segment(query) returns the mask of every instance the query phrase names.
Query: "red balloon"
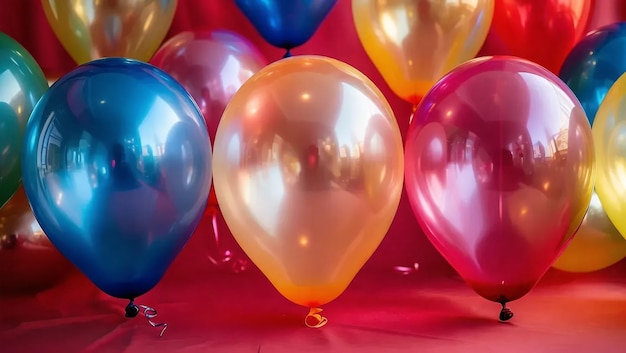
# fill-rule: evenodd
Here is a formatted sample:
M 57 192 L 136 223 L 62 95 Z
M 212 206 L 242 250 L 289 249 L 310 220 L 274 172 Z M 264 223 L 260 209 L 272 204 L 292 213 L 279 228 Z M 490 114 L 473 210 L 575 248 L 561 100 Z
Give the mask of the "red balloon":
M 475 291 L 487 299 L 504 304 L 522 297 L 534 286 L 564 249 L 579 226 L 589 204 L 594 180 L 594 151 L 590 126 L 580 104 L 568 87 L 552 73 L 529 61 L 511 57 L 487 57 L 472 60 L 460 66 L 441 79 L 423 99 L 409 128 L 405 151 L 405 181 L 412 209 L 429 240 Z
M 520 57 L 537 63 L 557 74 L 568 53 L 586 32 L 594 2 L 593 0 L 499 0 L 495 2 L 494 14 L 490 31 L 486 41 L 478 55 L 511 55 Z

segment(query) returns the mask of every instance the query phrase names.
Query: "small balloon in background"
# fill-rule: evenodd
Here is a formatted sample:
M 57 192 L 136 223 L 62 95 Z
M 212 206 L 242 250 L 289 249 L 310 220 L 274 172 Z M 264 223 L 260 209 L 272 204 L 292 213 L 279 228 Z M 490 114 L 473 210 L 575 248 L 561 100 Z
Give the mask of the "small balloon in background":
M 25 293 L 35 293 L 52 287 L 63 281 L 74 269 L 70 262 L 54 247 L 42 230 L 31 211 L 29 203 L 24 191 L 21 186 L 6 205 L 0 208 L 0 296 L 11 295 L 21 295 Z
M 56 36 L 69 54 L 79 64 L 83 64 L 92 60 L 107 57 L 124 57 L 144 61 L 148 61 L 161 44 L 171 25 L 177 6 L 177 0 L 150 0 L 116 1 L 81 0 L 72 1 L 60 0 L 41 0 L 46 18 Z
M 272 63 L 250 78 L 234 96 L 224 112 L 215 141 L 215 189 L 224 217 L 236 240 L 250 258 L 284 297 L 310 309 L 306 322 L 307 326 L 320 327 L 327 322 L 319 313 L 319 307 L 337 298 L 347 287 L 384 238 L 396 213 L 403 185 L 403 149 L 400 131 L 391 108 L 380 90 L 364 75 L 349 65 L 334 59 L 317 56 L 295 56 Z
M 352 0 L 353 18 L 359 39 L 368 55 L 394 93 L 415 107 L 430 88 L 445 74 L 458 65 L 475 57 L 485 40 L 493 16 L 494 0 L 468 0 L 450 1 L 442 0 L 426 1 L 404 0 L 396 1 Z
M 204 213 L 211 183 L 211 147 L 205 122 L 192 98 L 178 82 L 157 67 L 131 59 L 107 58 L 84 64 L 58 80 L 46 93 L 37 105 L 27 125 L 22 160 L 23 184 L 36 218 L 52 243 L 102 291 L 114 297 L 129 299 L 126 316 L 133 317 L 142 309 L 149 320 L 155 314 L 152 308 L 134 305 L 134 300 L 154 287 L 190 238 Z
M 314 34 L 335 5 L 338 0 L 292 0 L 288 1 L 280 0 L 268 0 L 264 1 L 252 0 L 234 0 L 237 6 L 253 25 L 264 40 L 276 47 L 287 50 L 284 57 L 292 56 L 291 49 L 298 47 L 307 42 Z
M 570 87 L 581 103 L 592 125 L 599 107 L 610 88 L 626 70 L 626 21 L 602 27 L 589 33 L 571 50 L 560 71 L 559 77 Z
M 610 89 L 600 105 L 592 128 L 596 151 L 597 167 L 597 176 L 595 189 L 607 215 L 619 233 L 625 238 L 626 231 L 626 186 L 624 182 L 626 175 L 624 168 L 626 161 L 626 75 L 622 75 Z
M 557 75 L 563 62 L 570 51 L 586 32 L 594 4 L 594 0 L 500 0 L 495 2 L 495 8 L 489 35 L 478 55 L 510 55 L 520 57 L 534 62 L 546 68 Z
M 580 104 L 568 87 L 556 76 L 540 66 L 528 61 L 511 57 L 486 57 L 472 60 L 456 68 L 439 81 L 421 102 L 408 131 L 405 153 L 405 181 L 411 206 L 428 239 L 465 281 L 481 296 L 502 305 L 500 320 L 509 320 L 513 314 L 505 305 L 527 294 L 563 251 L 581 223 L 590 202 L 594 178 L 594 148 L 589 123 Z
M 597 271 L 608 267 L 618 262 L 626 257 L 626 241 L 612 223 L 606 214 L 596 193 L 594 191 L 589 208 L 578 231 L 564 252 L 553 265 L 553 267 L 562 271 L 580 273 Z
M 150 63 L 162 69 L 179 82 L 191 95 L 199 107 L 207 126 L 211 142 L 213 142 L 225 107 L 243 83 L 258 71 L 267 65 L 267 61 L 260 52 L 251 42 L 236 33 L 224 30 L 215 30 L 211 31 L 188 31 L 177 34 L 164 43 L 151 60 Z M 220 213 L 213 186 L 212 186 L 205 215 L 211 222 L 213 233 L 212 240 L 209 245 L 209 258 L 215 266 L 234 272 L 245 271 L 248 266 L 248 260 L 230 234 L 219 232 L 218 217 Z
M 18 189 L 21 183 L 21 152 L 25 127 L 35 105 L 48 88 L 47 80 L 41 69 L 35 60 L 25 48 L 4 33 L 0 33 L 0 209 L 7 202 Z

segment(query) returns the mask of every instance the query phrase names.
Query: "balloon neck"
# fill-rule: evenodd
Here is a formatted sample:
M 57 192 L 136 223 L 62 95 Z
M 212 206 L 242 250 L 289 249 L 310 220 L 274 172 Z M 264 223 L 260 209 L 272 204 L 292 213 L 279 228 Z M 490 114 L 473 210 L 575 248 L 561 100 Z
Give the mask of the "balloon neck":
M 328 319 L 320 314 L 318 314 L 324 310 L 320 308 L 310 308 L 309 312 L 305 318 L 305 325 L 310 328 L 320 328 L 326 325 L 328 321 Z
M 129 318 L 135 318 L 143 309 L 143 313 L 149 325 L 156 328 L 161 327 L 160 338 L 164 333 L 168 326 L 168 323 L 156 323 L 151 320 L 156 317 L 157 313 L 156 309 L 149 307 L 145 305 L 137 305 L 134 303 L 134 299 L 130 299 L 129 303 L 125 309 L 125 316 Z
M 125 311 L 125 317 L 129 318 L 133 318 L 137 316 L 139 314 L 140 310 L 140 308 L 135 304 L 133 299 L 130 299 L 130 301 L 128 305 L 126 306 Z
M 505 322 L 511 319 L 514 315 L 512 311 L 508 308 L 506 306 L 506 302 L 504 301 L 502 302 L 501 303 L 502 307 L 501 311 L 499 315 L 499 319 L 501 322 Z
M 292 57 L 292 53 L 291 53 L 290 49 L 287 49 L 286 53 L 284 54 L 283 58 L 287 58 Z

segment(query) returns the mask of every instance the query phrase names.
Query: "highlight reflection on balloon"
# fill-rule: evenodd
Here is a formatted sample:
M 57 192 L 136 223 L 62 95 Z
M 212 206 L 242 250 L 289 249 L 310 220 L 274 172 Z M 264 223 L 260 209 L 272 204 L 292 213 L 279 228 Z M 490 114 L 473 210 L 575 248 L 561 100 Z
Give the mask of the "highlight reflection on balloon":
M 28 119 L 35 105 L 48 88 L 47 81 L 41 69 L 33 57 L 18 43 L 7 35 L 0 33 L 0 208 L 7 202 L 20 186 L 21 176 L 21 153 L 24 131 Z
M 24 188 L 30 200 L 35 216 L 53 244 L 103 291 L 114 297 L 132 299 L 150 290 L 159 280 L 191 236 L 203 214 L 211 183 L 211 147 L 204 121 L 192 99 L 180 84 L 158 68 L 132 59 L 108 58 L 94 61 L 79 67 L 57 81 L 38 103 L 27 125 L 22 164 Z
M 215 188 L 222 212 L 235 238 L 254 263 L 259 267 L 281 294 L 294 303 L 313 308 L 333 300 L 343 292 L 383 239 L 397 210 L 403 183 L 403 149 L 401 135 L 392 110 L 382 94 L 369 79 L 349 65 L 333 59 L 315 56 L 299 56 L 281 60 L 261 70 L 244 84 L 227 107 L 217 132 L 215 143 Z
M 594 1 L 590 0 L 497 0 L 495 4 L 494 14 L 489 36 L 479 55 L 512 55 L 532 61 L 558 74 L 562 64 L 570 51 L 585 34 L 590 19 Z
M 92 60 L 107 57 L 122 57 L 131 58 L 147 62 L 159 47 L 170 27 L 177 5 L 177 0 L 144 0 L 122 1 L 74 0 L 41 0 L 45 15 L 56 36 L 70 55 L 79 65 Z
M 460 66 L 444 77 L 422 101 L 408 132 L 405 155 L 407 193 L 414 212 L 426 235 L 437 249 L 476 292 L 487 299 L 502 303 L 515 300 L 526 294 L 551 266 L 578 228 L 589 205 L 594 179 L 594 152 L 590 127 L 582 108 L 571 91 L 554 75 L 537 65 L 521 59 L 505 57 L 488 57 L 473 60 Z
M 417 104 L 434 83 L 450 70 L 463 62 L 473 58 L 478 52 L 486 38 L 492 19 L 494 7 L 494 0 L 461 0 L 457 1 L 437 0 L 400 0 L 392 1 L 370 0 L 352 0 L 353 18 L 359 39 L 368 55 L 394 93 L 410 103 Z
M 607 215 L 621 235 L 626 237 L 626 191 L 626 170 L 626 160 L 626 75 L 622 75 L 610 89 L 601 104 L 596 116 L 592 130 L 596 149 L 597 169 L 596 191 Z
M 626 70 L 626 23 L 617 23 L 597 29 L 587 34 L 570 52 L 561 69 L 559 76 L 572 90 L 580 101 L 592 125 L 598 109 L 609 89 Z
M 22 187 L 20 187 L 7 204 L 0 209 L 0 295 L 15 294 L 46 289 L 62 281 L 73 269 L 71 264 L 52 244 L 43 232 L 31 211 L 30 205 Z
M 617 230 L 606 214 L 596 193 L 594 191 L 589 208 L 579 229 L 565 251 L 554 264 L 553 267 L 568 272 L 590 272 L 600 270 L 610 266 L 622 260 L 626 255 L 626 241 Z

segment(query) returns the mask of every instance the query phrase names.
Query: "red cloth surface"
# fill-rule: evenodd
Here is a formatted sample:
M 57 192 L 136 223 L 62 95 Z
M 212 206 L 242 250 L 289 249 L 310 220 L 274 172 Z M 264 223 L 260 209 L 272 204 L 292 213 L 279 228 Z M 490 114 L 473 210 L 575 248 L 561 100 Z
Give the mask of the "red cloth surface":
M 307 310 L 285 300 L 256 269 L 235 275 L 216 271 L 206 257 L 212 226 L 207 218 L 158 286 L 137 301 L 156 308 L 160 314 L 154 321 L 166 321 L 170 326 L 162 338 L 142 317 L 127 319 L 123 317 L 124 301 L 113 299 L 101 293 L 80 274 L 75 273 L 65 282 L 39 294 L 0 298 L 0 352 L 258 352 L 326 352 L 492 352 L 623 352 L 626 347 L 626 281 L 621 274 L 626 268 L 624 263 L 594 275 L 568 275 L 554 270 L 531 293 L 510 305 L 516 315 L 509 324 L 497 323 L 499 306 L 478 296 L 459 279 L 423 235 L 404 195 L 388 236 L 342 297 L 324 307 L 329 324 L 321 330 L 309 329 L 302 324 Z M 337 5 L 309 43 L 294 50 L 294 54 L 318 54 L 333 57 L 351 64 L 371 78 L 381 89 L 393 107 L 403 134 L 407 129 L 411 106 L 395 96 L 384 82 L 358 41 L 350 13 L 350 0 L 339 0 Z M 0 30 L 15 38 L 30 51 L 50 77 L 57 77 L 73 68 L 74 64 L 56 39 L 45 19 L 39 0 L 0 0 Z M 282 57 L 283 51 L 267 45 L 231 1 L 179 0 L 179 6 L 169 36 L 191 28 L 220 28 L 234 31 L 247 37 L 272 61 Z M 626 2 L 618 0 L 597 1 L 591 28 L 626 18 Z M 421 265 L 416 274 L 404 276 L 393 272 L 392 265 L 410 265 L 415 261 Z M 222 234 L 228 231 L 221 220 L 220 227 Z

